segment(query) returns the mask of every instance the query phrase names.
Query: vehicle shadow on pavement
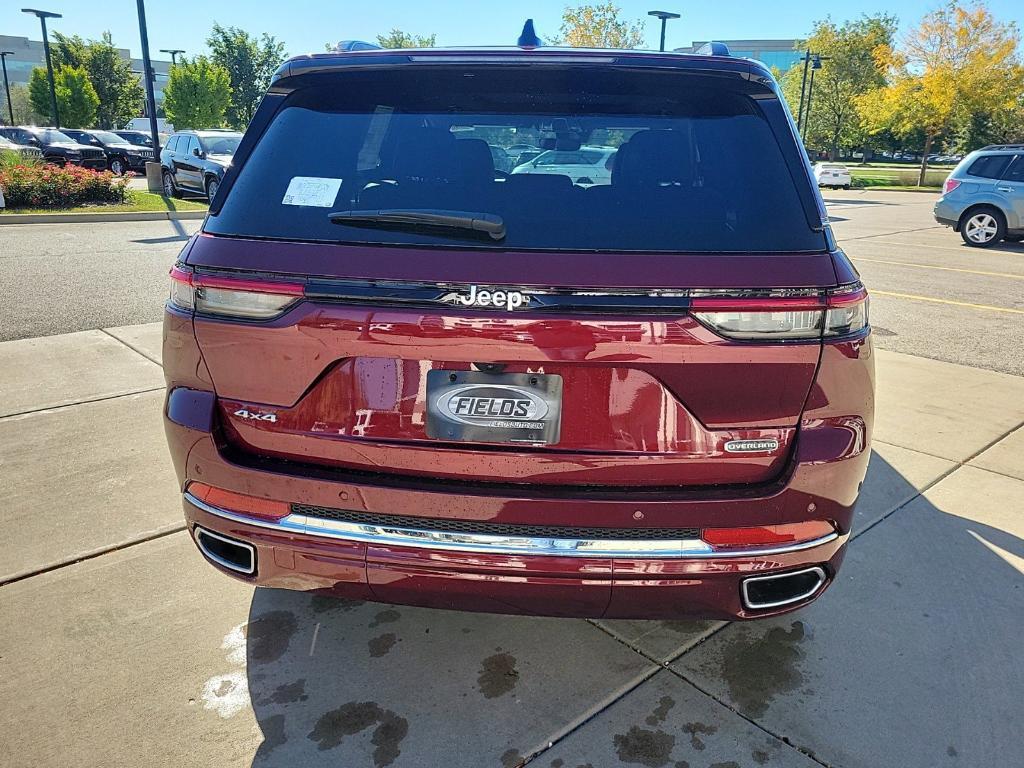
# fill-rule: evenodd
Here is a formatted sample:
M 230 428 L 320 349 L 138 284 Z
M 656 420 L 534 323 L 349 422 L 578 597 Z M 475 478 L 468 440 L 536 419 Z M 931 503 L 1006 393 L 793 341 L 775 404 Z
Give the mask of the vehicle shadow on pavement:
M 938 505 L 919 495 L 899 471 L 875 453 L 856 525 L 869 529 L 853 541 L 837 582 L 821 600 L 798 612 L 770 620 L 730 624 L 693 648 L 698 622 L 648 622 L 678 632 L 678 658 L 666 669 L 590 622 L 451 612 L 349 601 L 297 592 L 257 589 L 243 628 L 248 695 L 263 737 L 252 766 L 515 766 L 555 742 L 537 765 L 705 765 L 725 759 L 736 765 L 816 765 L 787 742 L 833 766 L 1014 765 L 1019 745 L 1014 723 L 1024 722 L 1024 668 L 1019 663 L 1019 641 L 1024 628 L 1024 516 L 1013 510 L 1011 478 L 963 466 L 944 479 Z

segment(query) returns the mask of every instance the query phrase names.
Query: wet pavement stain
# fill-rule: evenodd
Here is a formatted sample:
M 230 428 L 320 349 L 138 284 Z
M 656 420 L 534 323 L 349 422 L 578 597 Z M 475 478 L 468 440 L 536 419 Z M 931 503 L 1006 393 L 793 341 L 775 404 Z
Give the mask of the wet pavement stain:
M 680 760 L 674 764 L 674 768 L 690 768 L 690 763 L 684 760 Z
M 377 613 L 373 621 L 369 624 L 369 628 L 375 628 L 383 624 L 392 623 L 400 619 L 401 615 L 397 610 L 389 609 Z
M 796 666 L 805 654 L 799 645 L 809 636 L 802 621 L 794 621 L 788 631 L 782 627 L 773 627 L 760 637 L 751 637 L 751 630 L 746 630 L 730 643 L 723 653 L 722 674 L 728 684 L 731 697 L 745 714 L 757 717 L 764 715 L 776 694 L 796 690 L 803 684 L 803 675 Z
M 690 735 L 691 746 L 696 750 L 701 751 L 705 750 L 705 744 L 699 735 L 711 736 L 718 730 L 717 726 L 708 725 L 698 722 L 691 722 L 683 725 L 683 730 Z
M 518 750 L 513 748 L 510 748 L 503 753 L 500 757 L 502 768 L 517 768 L 523 764 L 524 758 Z
M 272 751 L 279 746 L 283 745 L 287 740 L 285 732 L 285 717 L 282 713 L 264 719 L 260 724 L 264 739 L 263 743 L 258 750 L 265 755 Z
M 958 752 L 953 745 L 949 745 L 946 751 L 948 756 L 954 758 L 958 756 Z
M 741 768 L 737 762 L 733 761 L 728 761 L 726 762 L 720 762 L 712 764 L 709 768 Z
M 341 744 L 345 737 L 357 734 L 376 725 L 371 741 L 375 747 L 373 758 L 376 768 L 383 768 L 393 763 L 400 754 L 400 744 L 408 732 L 408 722 L 391 711 L 382 708 L 374 702 L 350 702 L 334 710 L 324 713 L 318 720 L 307 738 L 318 743 L 318 750 L 323 751 L 335 748 Z
M 675 700 L 668 696 L 663 696 L 660 700 L 659 704 L 652 713 L 646 719 L 646 724 L 650 726 L 657 726 L 665 721 L 669 712 L 675 704 Z
M 499 697 L 513 690 L 518 682 L 519 672 L 515 669 L 516 659 L 509 653 L 497 653 L 483 660 L 482 665 L 478 678 L 478 687 L 485 697 L 489 699 Z
M 757 764 L 762 765 L 767 763 L 769 759 L 769 755 L 767 752 L 760 750 L 754 750 L 751 755 L 753 759 Z
M 321 594 L 314 594 L 311 598 L 311 609 L 316 614 L 320 614 L 331 611 L 343 611 L 347 612 L 364 605 L 364 601 L 344 598 Z
M 305 678 L 293 682 L 280 685 L 276 687 L 274 693 L 258 702 L 260 705 L 275 704 L 286 704 L 306 701 L 309 697 L 305 693 Z
M 564 760 L 557 758 L 550 763 L 550 768 L 561 768 L 564 764 Z
M 249 661 L 258 664 L 268 663 L 279 660 L 287 650 L 292 637 L 297 630 L 298 622 L 292 611 L 278 610 L 264 614 L 249 622 L 243 631 L 247 640 Z
M 626 734 L 616 734 L 613 739 L 617 754 L 621 762 L 639 764 L 653 768 L 659 768 L 669 763 L 672 750 L 675 744 L 675 737 L 661 730 L 654 731 L 643 729 L 637 726 L 632 726 Z
M 397 642 L 397 636 L 393 633 L 386 633 L 368 641 L 368 648 L 371 657 L 378 658 L 386 655 Z

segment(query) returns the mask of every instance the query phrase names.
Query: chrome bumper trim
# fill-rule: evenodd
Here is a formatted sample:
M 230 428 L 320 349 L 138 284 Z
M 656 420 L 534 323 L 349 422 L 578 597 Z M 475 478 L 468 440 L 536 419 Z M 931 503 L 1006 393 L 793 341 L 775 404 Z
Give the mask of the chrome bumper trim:
M 291 534 L 331 538 L 375 544 L 471 553 L 552 556 L 675 559 L 708 559 L 753 557 L 797 552 L 826 544 L 840 538 L 838 533 L 794 545 L 730 550 L 715 550 L 701 539 L 651 540 L 621 539 L 585 539 L 521 537 L 414 529 L 330 520 L 293 513 L 277 521 L 262 520 L 234 513 L 205 503 L 186 491 L 183 497 L 188 503 L 208 513 L 237 523 Z

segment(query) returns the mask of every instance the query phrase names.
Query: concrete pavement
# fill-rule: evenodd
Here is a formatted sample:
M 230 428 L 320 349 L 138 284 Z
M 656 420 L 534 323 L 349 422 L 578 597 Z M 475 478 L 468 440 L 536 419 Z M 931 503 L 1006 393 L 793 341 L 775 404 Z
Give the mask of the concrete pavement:
M 1019 761 L 1019 723 L 1024 720 L 1019 642 L 1024 622 L 1024 378 L 885 351 L 878 353 L 879 392 L 876 443 L 846 566 L 834 588 L 812 607 L 781 619 L 758 623 L 585 621 L 477 615 L 335 600 L 249 587 L 217 573 L 202 561 L 185 532 L 160 420 L 159 325 L 152 324 L 0 343 L 0 385 L 6 416 L 0 417 L 0 466 L 7 540 L 0 553 L 0 761 L 15 768 L 74 765 L 379 766 L 677 766 L 942 766 L 1011 765 Z

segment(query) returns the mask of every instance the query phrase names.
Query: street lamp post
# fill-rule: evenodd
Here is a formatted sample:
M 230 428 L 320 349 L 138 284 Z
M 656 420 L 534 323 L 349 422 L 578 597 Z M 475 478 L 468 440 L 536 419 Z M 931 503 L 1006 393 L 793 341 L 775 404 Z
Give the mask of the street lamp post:
M 797 128 L 799 133 L 802 127 L 805 91 L 806 87 L 808 65 L 811 59 L 811 52 L 808 47 L 802 60 L 804 64 L 801 86 L 801 91 L 798 112 Z
M 680 14 L 658 10 L 653 10 L 648 12 L 648 15 L 658 18 L 661 22 L 660 37 L 660 45 L 659 50 L 664 52 L 665 48 L 666 25 L 668 20 L 680 18 Z
M 9 87 L 8 75 L 6 65 L 6 57 L 9 55 L 13 55 L 14 51 L 0 51 L 0 64 L 2 64 L 2 68 L 4 84 L 9 113 L 10 123 L 13 127 L 14 123 L 13 107 Z
M 160 49 L 160 52 L 166 53 L 172 56 L 172 66 L 176 66 L 176 59 L 177 55 L 182 54 L 186 51 L 182 49 Z
M 55 90 L 55 85 L 48 38 L 46 22 L 46 18 L 62 18 L 62 14 L 55 13 L 36 9 L 27 8 L 23 8 L 22 12 L 32 14 L 36 16 L 40 19 L 45 58 L 46 62 L 51 100 L 51 104 L 54 120 L 55 128 L 60 128 L 60 123 L 58 107 Z
M 158 161 L 160 156 L 160 144 L 157 120 L 156 116 L 155 97 L 153 82 L 154 77 L 150 58 L 148 42 L 148 33 L 145 14 L 144 0 L 137 0 L 137 5 L 144 72 L 143 77 L 146 89 L 147 109 L 149 116 L 151 135 L 154 153 L 153 158 Z
M 807 105 L 803 123 L 801 137 L 805 139 L 810 116 L 811 112 L 814 80 L 816 70 L 822 69 L 822 61 L 832 58 L 829 56 L 823 56 L 819 54 L 811 54 L 811 76 L 807 94 Z

